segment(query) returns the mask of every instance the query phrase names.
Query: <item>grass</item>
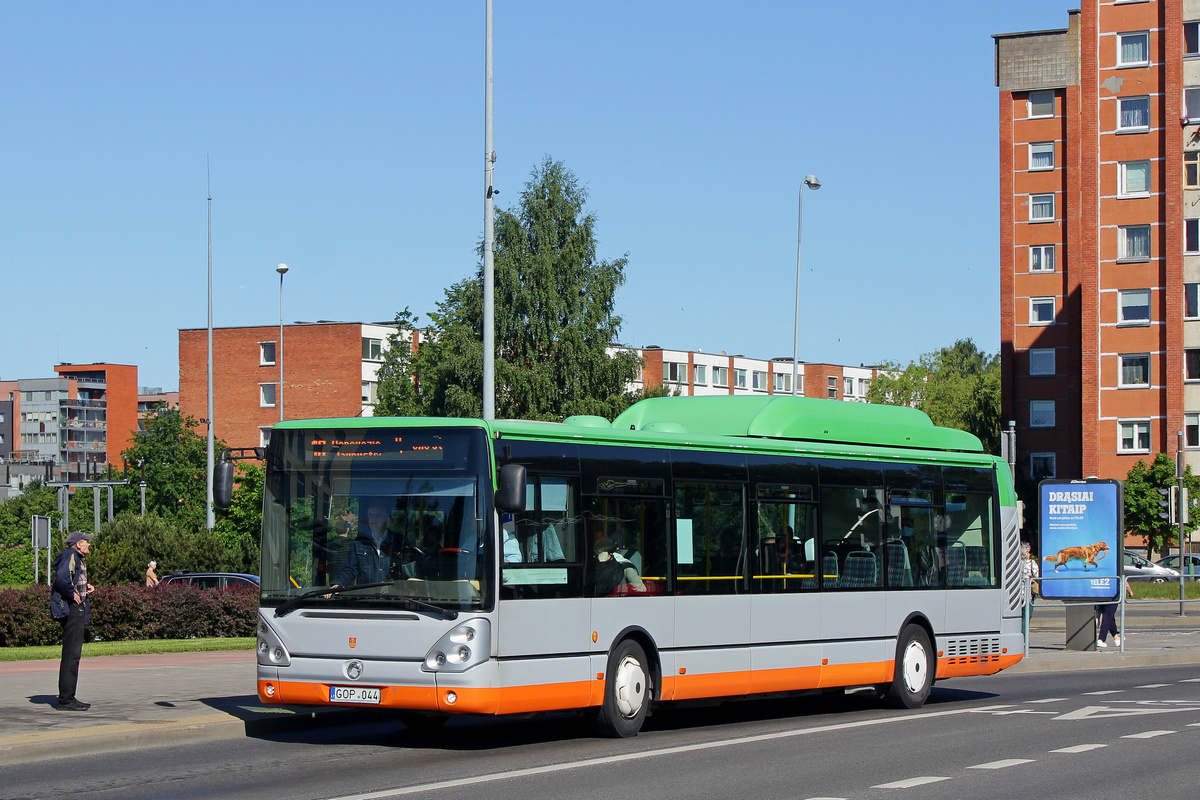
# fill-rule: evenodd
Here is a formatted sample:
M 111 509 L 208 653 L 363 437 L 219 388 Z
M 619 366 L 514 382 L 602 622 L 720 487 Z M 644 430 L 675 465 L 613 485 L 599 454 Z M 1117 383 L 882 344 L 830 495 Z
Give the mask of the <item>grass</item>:
M 1143 580 L 1130 581 L 1135 600 L 1179 600 L 1179 583 L 1178 579 L 1162 583 L 1155 583 Z M 1185 598 L 1200 599 L 1200 581 L 1189 579 L 1185 582 Z
M 82 657 L 117 655 L 230 650 L 253 650 L 256 640 L 251 637 L 236 638 L 204 638 L 177 640 L 145 640 L 84 643 Z M 61 657 L 61 645 L 51 646 L 9 647 L 0 648 L 0 661 L 13 661 L 43 659 L 57 659 Z

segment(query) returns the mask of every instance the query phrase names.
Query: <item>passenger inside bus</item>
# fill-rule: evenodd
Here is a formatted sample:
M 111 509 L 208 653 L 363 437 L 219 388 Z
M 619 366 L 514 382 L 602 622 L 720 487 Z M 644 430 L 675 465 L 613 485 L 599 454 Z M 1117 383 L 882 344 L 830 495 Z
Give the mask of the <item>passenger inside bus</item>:
M 616 543 L 609 537 L 605 536 L 597 540 L 593 546 L 596 562 L 593 572 L 594 597 L 618 596 L 633 593 L 645 593 L 646 588 L 634 564 L 616 552 Z

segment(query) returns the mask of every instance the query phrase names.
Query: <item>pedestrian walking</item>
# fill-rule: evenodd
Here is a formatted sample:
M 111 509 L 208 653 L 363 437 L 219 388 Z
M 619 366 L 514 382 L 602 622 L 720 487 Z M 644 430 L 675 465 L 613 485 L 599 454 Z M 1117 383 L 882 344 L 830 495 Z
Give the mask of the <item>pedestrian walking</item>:
M 1030 587 L 1030 606 L 1032 607 L 1040 591 L 1039 581 L 1040 577 L 1040 566 L 1037 559 L 1032 556 L 1030 543 L 1022 542 L 1020 546 L 1020 554 L 1024 577 Z
M 88 597 L 95 589 L 87 580 L 86 560 L 94 534 L 71 531 L 66 540 L 66 547 L 52 564 L 53 578 L 51 597 L 51 616 L 60 622 L 63 630 L 58 692 L 58 711 L 85 711 L 91 706 L 76 699 L 79 665 L 85 628 L 89 621 Z

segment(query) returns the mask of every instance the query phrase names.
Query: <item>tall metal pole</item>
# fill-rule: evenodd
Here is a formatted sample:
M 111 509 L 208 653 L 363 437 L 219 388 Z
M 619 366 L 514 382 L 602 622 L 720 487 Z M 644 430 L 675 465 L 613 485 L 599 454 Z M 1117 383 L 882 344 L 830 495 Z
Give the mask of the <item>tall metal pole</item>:
M 211 179 L 210 168 L 206 158 L 206 170 L 208 177 L 208 228 L 207 343 L 207 421 L 206 474 L 206 528 L 211 531 L 215 525 L 214 502 L 214 453 L 215 449 L 214 428 L 214 384 L 212 272 Z
M 800 322 L 801 255 L 802 223 L 802 206 L 803 192 L 805 185 L 814 190 L 821 188 L 821 184 L 815 175 L 807 175 L 803 181 L 798 193 L 797 254 L 796 277 L 795 317 L 792 383 L 792 396 L 798 396 L 798 369 Z
M 281 263 L 275 268 L 280 277 L 279 308 L 279 336 L 277 357 L 279 365 L 279 380 L 277 402 L 279 409 L 279 419 L 281 423 L 284 419 L 283 393 L 284 385 L 283 340 L 284 335 L 283 314 L 283 292 L 284 276 L 289 268 L 287 264 Z
M 1176 475 L 1177 486 L 1176 491 L 1177 504 L 1176 511 L 1176 519 L 1178 527 L 1179 557 L 1179 576 L 1180 599 L 1179 616 L 1186 616 L 1185 605 L 1185 560 L 1183 542 L 1186 535 L 1187 511 L 1190 502 L 1185 493 L 1184 482 L 1184 433 L 1181 429 L 1177 434 Z
M 493 148 L 493 76 L 492 72 L 493 54 L 492 38 L 493 18 L 493 0 L 486 0 L 485 89 L 485 209 L 483 255 L 483 380 L 482 415 L 485 420 L 495 419 L 495 319 L 494 296 L 494 195 L 493 182 L 495 155 Z

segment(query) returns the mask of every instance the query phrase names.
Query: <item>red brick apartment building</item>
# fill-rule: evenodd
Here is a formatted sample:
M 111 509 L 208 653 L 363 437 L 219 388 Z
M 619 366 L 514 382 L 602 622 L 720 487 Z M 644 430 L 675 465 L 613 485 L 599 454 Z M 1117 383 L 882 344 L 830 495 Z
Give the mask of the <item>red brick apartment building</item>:
M 736 355 L 670 350 L 652 345 L 637 351 L 644 361 L 640 382 L 635 382 L 635 388 L 664 386 L 688 396 L 732 394 L 792 394 L 792 358 L 765 360 Z M 875 367 L 800 363 L 797 370 L 800 396 L 865 402 L 870 383 L 877 373 Z
M 272 425 L 280 420 L 280 399 L 287 419 L 370 416 L 375 399 L 377 373 L 387 337 L 395 332 L 395 325 L 352 322 L 324 322 L 283 326 L 283 387 L 280 393 L 279 326 L 217 328 L 213 330 L 215 435 L 232 447 L 250 447 L 264 445 Z M 179 331 L 179 410 L 199 420 L 207 417 L 207 329 L 187 329 Z
M 1005 419 L 1017 420 L 1019 477 L 1031 482 L 1044 478 L 1124 477 L 1133 464 L 1158 452 L 1177 453 L 1177 432 L 1184 432 L 1185 461 L 1200 470 L 1200 0 L 1083 0 L 1081 10 L 1069 12 L 1067 29 L 995 35 L 996 77 L 999 94 L 1003 404 Z

